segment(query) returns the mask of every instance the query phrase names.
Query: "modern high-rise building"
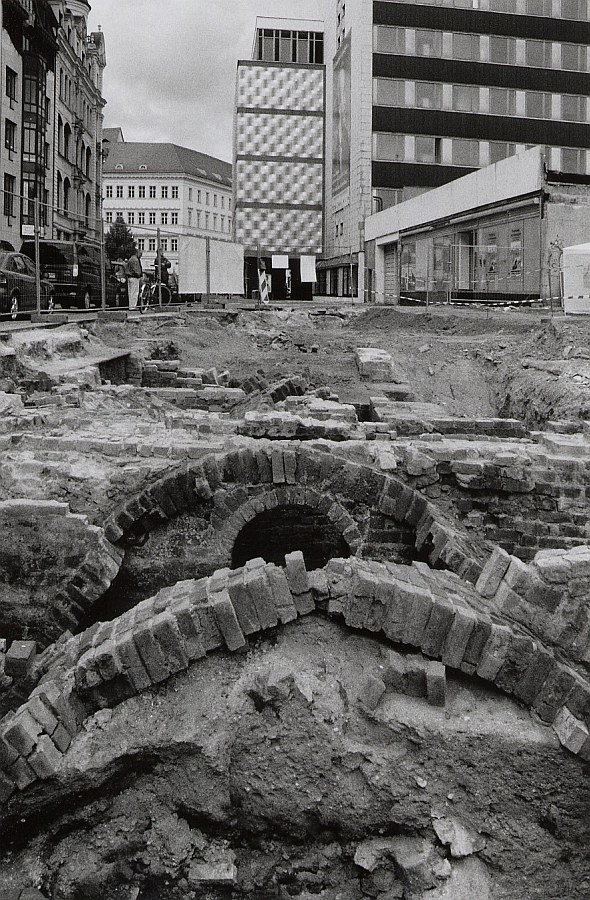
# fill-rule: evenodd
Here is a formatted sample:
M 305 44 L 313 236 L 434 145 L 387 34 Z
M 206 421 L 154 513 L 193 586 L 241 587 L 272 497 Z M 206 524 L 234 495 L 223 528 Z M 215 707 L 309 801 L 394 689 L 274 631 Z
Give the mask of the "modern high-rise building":
M 326 77 L 326 121 L 325 238 L 322 291 L 336 295 L 364 292 L 363 222 L 368 215 L 538 144 L 545 148 L 548 170 L 586 178 L 590 173 L 590 9 L 586 0 L 343 0 L 326 0 L 325 35 Z
M 322 252 L 322 226 L 324 159 L 324 64 L 323 23 L 312 20 L 257 18 L 252 59 L 238 61 L 234 124 L 234 239 L 245 247 L 246 296 L 258 289 L 258 269 L 261 259 L 271 277 L 273 298 L 311 298 L 315 274 L 315 258 Z

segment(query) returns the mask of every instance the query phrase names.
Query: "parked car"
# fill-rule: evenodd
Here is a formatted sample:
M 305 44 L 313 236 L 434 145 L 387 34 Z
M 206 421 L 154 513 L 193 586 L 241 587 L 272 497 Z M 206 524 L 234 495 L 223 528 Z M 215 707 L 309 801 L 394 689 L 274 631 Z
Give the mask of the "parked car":
M 0 250 L 0 317 L 9 316 L 15 320 L 20 312 L 36 310 L 36 269 L 34 263 L 26 255 L 12 251 Z M 46 311 L 49 307 L 53 290 L 52 285 L 47 279 L 41 279 L 41 309 Z
M 64 308 L 76 307 L 85 309 L 101 305 L 101 255 L 99 245 L 87 242 L 67 241 L 47 241 L 43 240 L 38 243 L 42 276 L 50 281 L 54 289 L 54 300 Z M 116 306 L 118 298 L 118 283 L 109 260 L 105 258 L 106 300 L 108 306 Z M 35 241 L 27 240 L 21 246 L 21 252 L 35 261 Z

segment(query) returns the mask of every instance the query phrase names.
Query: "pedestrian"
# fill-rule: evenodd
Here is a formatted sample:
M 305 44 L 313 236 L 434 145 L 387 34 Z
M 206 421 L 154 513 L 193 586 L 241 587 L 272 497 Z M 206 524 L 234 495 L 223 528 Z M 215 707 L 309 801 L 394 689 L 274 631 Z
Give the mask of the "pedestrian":
M 160 250 L 159 256 L 159 260 L 157 255 L 156 257 L 155 264 L 156 280 L 160 280 L 163 285 L 168 285 L 169 277 L 168 269 L 172 266 L 170 262 Z
M 140 279 L 142 278 L 143 271 L 141 263 L 141 258 L 142 254 L 141 250 L 136 250 L 128 259 L 126 264 L 125 271 L 128 287 L 129 309 L 137 308 L 138 300 Z

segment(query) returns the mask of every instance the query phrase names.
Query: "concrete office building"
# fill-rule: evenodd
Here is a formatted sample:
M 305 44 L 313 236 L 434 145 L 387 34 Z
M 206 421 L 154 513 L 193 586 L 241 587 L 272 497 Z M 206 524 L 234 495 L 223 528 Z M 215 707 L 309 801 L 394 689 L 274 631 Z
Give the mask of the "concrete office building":
M 234 124 L 234 239 L 245 247 L 245 280 L 247 297 L 258 289 L 258 260 L 262 259 L 272 279 L 272 294 L 275 299 L 293 298 L 310 299 L 315 278 L 315 258 L 322 250 L 323 173 L 324 165 L 324 68 L 323 23 L 311 20 L 257 18 L 252 59 L 238 61 Z
M 144 268 L 152 266 L 156 256 L 158 227 L 160 229 L 162 250 L 173 266 L 171 271 L 177 272 L 183 240 L 198 237 L 230 241 L 232 228 L 232 167 L 229 163 L 171 143 L 126 142 L 120 128 L 108 128 L 104 130 L 103 203 L 105 230 L 120 217 L 131 229 L 144 256 Z
M 326 198 L 323 290 L 331 294 L 358 293 L 372 297 L 372 285 L 365 280 L 361 222 L 367 216 L 535 145 L 545 147 L 548 170 L 584 176 L 590 172 L 590 125 L 589 6 L 586 0 L 380 0 L 327 0 L 325 26 L 326 72 Z

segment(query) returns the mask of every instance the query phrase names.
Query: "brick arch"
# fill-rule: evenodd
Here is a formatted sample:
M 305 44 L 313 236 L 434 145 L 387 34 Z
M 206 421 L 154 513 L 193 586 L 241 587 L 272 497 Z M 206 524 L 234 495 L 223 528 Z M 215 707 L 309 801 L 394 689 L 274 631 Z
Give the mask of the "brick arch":
M 414 532 L 416 548 L 431 565 L 450 570 L 472 584 L 477 581 L 491 549 L 474 541 L 460 524 L 454 522 L 417 490 L 408 486 L 401 478 L 381 471 L 376 466 L 351 461 L 334 453 L 333 448 L 320 450 L 304 444 L 293 446 L 292 442 L 258 442 L 255 447 L 244 447 L 206 456 L 196 462 L 172 470 L 146 487 L 115 510 L 104 523 L 104 535 L 114 563 L 107 576 L 100 579 L 100 589 L 86 569 L 76 572 L 59 598 L 59 615 L 64 627 L 73 630 L 112 583 L 122 563 L 126 544 L 139 535 L 146 534 L 187 511 L 209 508 L 212 527 L 219 530 L 222 539 L 232 531 L 228 522 L 239 507 L 267 491 L 281 497 L 297 489 L 313 491 L 345 511 L 346 502 L 366 506 Z M 348 522 L 341 533 L 353 552 L 358 553 L 360 531 L 357 525 L 343 516 L 342 522 Z
M 263 513 L 282 507 L 307 507 L 325 515 L 343 539 L 353 555 L 362 551 L 363 537 L 354 519 L 336 498 L 322 494 L 312 487 L 300 487 L 294 484 L 270 489 L 243 500 L 243 488 L 238 488 L 224 493 L 219 510 L 216 514 L 215 527 L 217 531 L 220 550 L 225 564 L 229 566 L 234 544 L 244 527 Z
M 60 772 L 69 743 L 87 719 L 100 708 L 111 707 L 167 681 L 215 650 L 235 651 L 245 646 L 250 635 L 291 622 L 317 610 L 341 620 L 350 628 L 372 631 L 394 644 L 414 648 L 451 668 L 483 679 L 527 706 L 553 728 L 562 745 L 583 760 L 590 761 L 590 682 L 513 622 L 489 615 L 475 589 L 451 574 L 431 569 L 423 563 L 411 567 L 354 558 L 333 560 L 322 570 L 307 574 L 301 552 L 287 554 L 285 569 L 255 559 L 234 572 L 224 569 L 197 581 L 184 581 L 163 590 L 111 622 L 99 623 L 66 641 L 42 681 L 17 711 L 4 717 L 0 723 L 0 817 L 15 813 L 13 798 L 40 779 L 48 779 Z
M 210 504 L 212 527 L 223 527 L 239 505 L 246 504 L 252 494 L 264 492 L 266 484 L 274 491 L 310 488 L 344 506 L 348 501 L 363 505 L 413 530 L 416 548 L 426 553 L 429 563 L 450 570 L 473 584 L 479 576 L 490 549 L 474 541 L 460 525 L 453 522 L 417 490 L 406 485 L 401 478 L 381 471 L 375 466 L 351 461 L 333 452 L 285 442 L 257 443 L 256 448 L 246 447 L 208 456 L 195 463 L 169 473 L 143 490 L 114 511 L 105 524 L 106 537 L 121 548 L 135 534 L 148 532 L 187 511 Z M 349 532 L 351 540 L 356 540 L 356 534 Z

